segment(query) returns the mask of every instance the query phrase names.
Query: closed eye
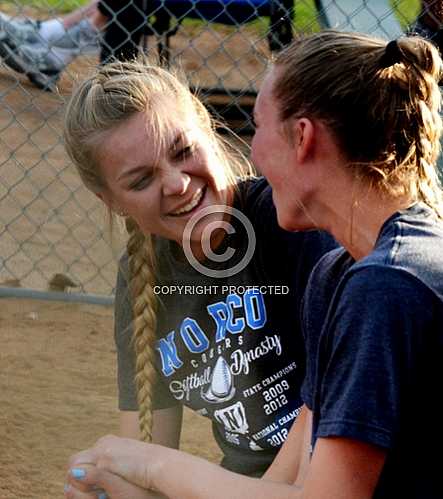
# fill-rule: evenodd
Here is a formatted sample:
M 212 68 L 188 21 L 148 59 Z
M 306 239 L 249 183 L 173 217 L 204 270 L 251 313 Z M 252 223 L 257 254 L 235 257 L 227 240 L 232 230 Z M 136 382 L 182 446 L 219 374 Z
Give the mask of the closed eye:
M 150 175 L 144 175 L 139 178 L 129 185 L 130 190 L 139 191 L 140 191 L 147 187 L 151 182 L 154 176 Z
M 193 154 L 195 150 L 195 145 L 194 147 L 193 143 L 182 148 L 175 152 L 173 159 L 176 161 L 179 161 L 185 159 L 189 157 Z

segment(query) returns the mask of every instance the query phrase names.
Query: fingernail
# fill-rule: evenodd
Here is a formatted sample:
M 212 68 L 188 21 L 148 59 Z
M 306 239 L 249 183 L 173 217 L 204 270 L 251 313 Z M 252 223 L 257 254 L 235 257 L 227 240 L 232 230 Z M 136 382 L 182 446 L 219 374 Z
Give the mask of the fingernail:
M 98 497 L 98 499 L 109 499 L 109 498 L 106 492 L 102 492 L 104 493 L 100 493 Z
M 64 487 L 64 492 L 66 493 L 70 491 L 71 487 L 69 484 L 65 484 Z
M 78 468 L 72 468 L 71 471 L 71 475 L 76 479 L 82 479 L 86 476 L 86 472 L 84 469 Z

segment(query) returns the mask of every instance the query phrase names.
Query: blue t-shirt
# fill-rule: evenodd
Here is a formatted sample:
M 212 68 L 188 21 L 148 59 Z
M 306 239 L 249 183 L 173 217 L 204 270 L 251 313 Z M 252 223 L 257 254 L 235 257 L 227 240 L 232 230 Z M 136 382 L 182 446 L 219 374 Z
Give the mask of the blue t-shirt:
M 440 476 L 441 453 L 443 446 L 439 397 L 443 391 L 443 224 L 424 204 L 417 204 L 408 209 L 396 213 L 384 223 L 373 252 L 356 263 L 344 249 L 331 251 L 321 259 L 311 275 L 304 300 L 303 325 L 307 351 L 307 373 L 302 391 L 303 400 L 313 412 L 313 445 L 318 437 L 346 437 L 383 447 L 387 452 L 387 458 L 374 494 L 375 498 L 413 498 L 430 499 L 443 497 L 443 487 Z

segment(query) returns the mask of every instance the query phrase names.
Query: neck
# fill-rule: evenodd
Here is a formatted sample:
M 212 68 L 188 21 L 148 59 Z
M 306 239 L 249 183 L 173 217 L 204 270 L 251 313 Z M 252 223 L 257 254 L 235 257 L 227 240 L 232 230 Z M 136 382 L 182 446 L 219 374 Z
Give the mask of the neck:
M 342 165 L 334 168 L 329 165 L 327 175 L 320 184 L 319 188 L 314 192 L 308 208 L 308 212 L 316 227 L 327 231 L 348 251 L 355 260 L 359 260 L 365 257 L 373 250 L 381 229 L 386 220 L 395 213 L 412 205 L 414 200 L 407 196 L 394 198 L 375 188 L 371 188 L 363 181 L 358 179 L 346 172 Z
M 316 141 L 312 144 L 310 156 L 302 157 L 303 161 L 299 161 L 298 166 L 304 175 L 303 210 L 305 215 L 300 217 L 300 228 L 319 228 L 327 231 L 357 260 L 367 256 L 374 248 L 382 226 L 386 220 L 396 212 L 410 206 L 415 201 L 408 196 L 394 198 L 370 185 L 364 180 L 356 176 L 347 158 L 342 152 L 327 126 L 319 122 L 315 122 Z M 295 213 L 300 214 L 300 207 L 296 205 Z
M 317 217 L 319 225 L 333 235 L 336 240 L 348 251 L 355 260 L 360 260 L 369 254 L 374 248 L 382 227 L 386 220 L 399 210 L 407 209 L 414 201 L 407 197 L 392 199 L 374 189 L 370 189 L 366 186 L 352 187 L 338 191 L 346 193 L 342 198 L 335 196 L 330 202 L 326 201 L 318 211 L 323 217 Z M 321 223 L 321 218 L 326 222 Z

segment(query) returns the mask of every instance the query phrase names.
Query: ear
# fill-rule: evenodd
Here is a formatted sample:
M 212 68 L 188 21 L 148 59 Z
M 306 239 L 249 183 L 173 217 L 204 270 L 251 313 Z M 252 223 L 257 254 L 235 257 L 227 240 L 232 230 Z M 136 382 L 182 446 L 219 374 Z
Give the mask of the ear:
M 306 118 L 300 118 L 294 121 L 293 128 L 294 145 L 296 153 L 297 161 L 302 164 L 308 159 L 311 154 L 313 150 L 315 140 L 315 128 L 313 123 L 310 119 Z

